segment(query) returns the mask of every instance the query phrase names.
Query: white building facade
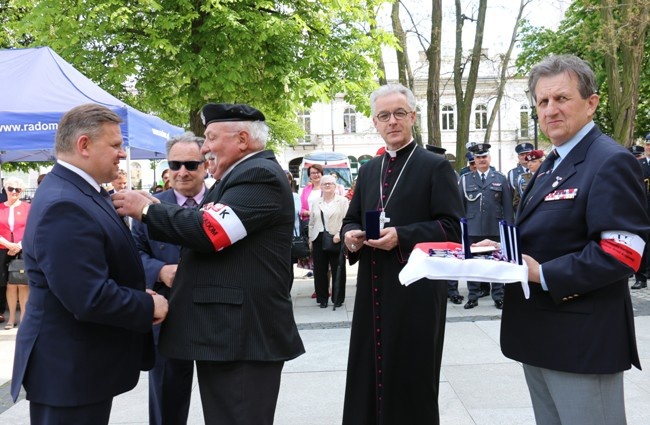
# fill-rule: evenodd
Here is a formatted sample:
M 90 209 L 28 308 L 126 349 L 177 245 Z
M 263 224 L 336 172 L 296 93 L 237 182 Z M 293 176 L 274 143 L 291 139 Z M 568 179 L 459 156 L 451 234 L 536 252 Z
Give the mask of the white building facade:
M 315 103 L 309 111 L 303 111 L 299 118 L 305 130 L 305 137 L 293 146 L 287 147 L 277 155 L 284 168 L 294 170 L 304 154 L 314 151 L 335 151 L 344 153 L 349 156 L 352 162 L 362 162 L 374 156 L 378 149 L 385 144 L 375 129 L 371 118 L 356 112 L 353 106 L 345 102 L 342 93 L 329 103 Z M 535 124 L 532 119 L 532 112 L 527 92 L 527 78 L 513 78 L 507 80 L 499 108 L 489 138 L 493 166 L 505 173 L 516 165 L 518 159 L 513 149 L 517 144 L 525 141 L 535 143 Z M 484 142 L 489 118 L 494 109 L 497 95 L 499 73 L 490 60 L 481 63 L 472 109 L 469 132 L 469 141 Z M 443 73 L 440 83 L 441 90 L 440 99 L 441 146 L 446 149 L 449 157 L 455 159 L 457 136 L 456 132 L 458 114 L 452 74 L 453 57 L 443 61 Z M 420 61 L 415 68 L 415 94 L 417 99 L 418 117 L 423 143 L 427 143 L 426 112 L 427 108 L 426 95 L 426 61 Z

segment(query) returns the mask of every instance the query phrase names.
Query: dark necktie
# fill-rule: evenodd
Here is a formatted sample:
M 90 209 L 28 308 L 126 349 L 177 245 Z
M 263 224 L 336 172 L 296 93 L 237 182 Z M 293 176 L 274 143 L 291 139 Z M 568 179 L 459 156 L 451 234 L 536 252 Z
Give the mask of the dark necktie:
M 535 180 L 533 181 L 531 186 L 525 199 L 524 204 L 528 202 L 535 190 L 539 185 L 538 180 L 544 178 L 548 175 L 552 173 L 553 166 L 555 161 L 559 156 L 556 149 L 553 149 L 541 165 L 536 174 Z
M 183 208 L 194 208 L 198 205 L 197 204 L 194 198 L 187 198 L 187 199 L 183 205 Z
M 197 204 L 198 205 L 194 199 L 195 198 L 187 198 L 187 199 L 183 205 L 183 208 L 196 208 Z
M 481 179 L 482 183 L 485 183 L 486 177 L 485 179 L 485 174 L 483 173 L 481 173 Z
M 105 188 L 101 187 L 100 188 L 100 194 L 109 205 L 110 205 L 111 209 L 114 209 L 114 205 L 113 205 L 111 196 L 110 195 L 106 190 Z

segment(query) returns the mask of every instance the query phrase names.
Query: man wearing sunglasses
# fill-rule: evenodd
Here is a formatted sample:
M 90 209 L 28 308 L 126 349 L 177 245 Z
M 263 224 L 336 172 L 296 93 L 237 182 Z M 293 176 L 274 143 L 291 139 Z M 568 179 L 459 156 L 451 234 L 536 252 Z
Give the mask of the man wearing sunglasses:
M 160 326 L 156 325 L 154 329 L 154 340 L 156 347 L 156 358 L 154 367 L 149 373 L 149 425 L 176 424 L 186 424 L 189 412 L 194 366 L 192 360 L 168 358 L 160 353 L 158 346 Z M 206 162 L 201 152 L 204 138 L 196 137 L 191 131 L 171 138 L 166 145 L 171 189 L 154 195 L 159 201 L 186 208 L 196 208 L 202 201 L 206 192 L 204 181 L 206 170 Z M 180 245 L 150 239 L 145 224 L 134 220 L 132 230 L 145 270 L 147 287 L 168 298 L 174 281 L 180 257 Z
M 284 173 L 271 150 L 264 150 L 269 130 L 262 113 L 246 104 L 207 104 L 202 110 L 202 119 L 206 128 L 202 154 L 216 154 L 215 184 L 207 195 L 200 210 L 183 209 L 175 205 L 155 203 L 145 192 L 130 191 L 116 195 L 114 201 L 119 213 L 144 221 L 152 238 L 178 243 L 183 247 L 170 298 L 170 315 L 160 331 L 160 350 L 165 356 L 196 361 L 205 424 L 272 424 L 280 385 L 283 364 L 305 352 L 295 323 L 290 295 L 291 243 L 295 212 L 293 198 Z

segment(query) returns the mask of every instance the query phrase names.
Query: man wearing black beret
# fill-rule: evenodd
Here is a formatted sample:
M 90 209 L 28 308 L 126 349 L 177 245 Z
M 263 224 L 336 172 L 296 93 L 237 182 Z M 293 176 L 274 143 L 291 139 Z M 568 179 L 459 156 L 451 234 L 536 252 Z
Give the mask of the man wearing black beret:
M 164 356 L 196 361 L 205 424 L 272 424 L 280 385 L 283 364 L 305 352 L 295 323 L 290 295 L 291 238 L 294 221 L 293 198 L 284 173 L 271 150 L 264 150 L 269 130 L 260 111 L 247 105 L 237 104 L 208 104 L 201 110 L 201 118 L 206 127 L 202 155 L 213 153 L 216 157 L 215 183 L 198 210 L 186 209 L 176 205 L 158 203 L 144 192 L 131 191 L 115 196 L 114 201 L 119 213 L 143 221 L 153 239 L 177 243 L 184 247 L 169 298 L 170 313 L 161 330 L 159 346 Z

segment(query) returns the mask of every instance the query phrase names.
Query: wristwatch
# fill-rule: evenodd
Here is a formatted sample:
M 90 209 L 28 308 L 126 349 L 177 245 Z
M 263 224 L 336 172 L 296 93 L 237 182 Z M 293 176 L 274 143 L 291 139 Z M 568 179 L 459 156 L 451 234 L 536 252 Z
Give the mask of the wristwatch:
M 151 203 L 147 204 L 146 204 L 141 211 L 141 222 L 146 222 L 146 217 L 148 212 L 149 206 L 150 208 Z

